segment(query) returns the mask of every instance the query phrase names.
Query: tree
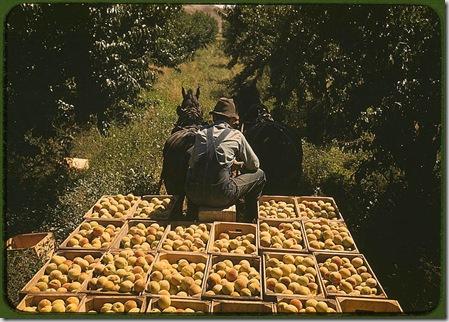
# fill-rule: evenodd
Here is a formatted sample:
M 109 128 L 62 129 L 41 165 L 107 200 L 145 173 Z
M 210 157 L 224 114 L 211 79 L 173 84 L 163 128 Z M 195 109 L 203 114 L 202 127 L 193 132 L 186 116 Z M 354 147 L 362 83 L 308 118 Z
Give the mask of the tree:
M 441 145 L 441 22 L 433 10 L 427 6 L 377 5 L 322 5 L 248 6 L 229 7 L 225 12 L 225 49 L 232 59 L 232 63 L 244 63 L 243 71 L 233 80 L 236 89 L 249 80 L 255 81 L 261 89 L 265 100 L 272 102 L 272 112 L 276 118 L 300 129 L 306 140 L 317 146 L 336 145 L 348 153 L 358 154 L 361 150 L 366 157 L 358 161 L 355 176 L 356 183 L 351 191 L 345 191 L 346 200 L 360 204 L 348 219 L 370 246 L 373 253 L 382 246 L 398 251 L 403 247 L 412 247 L 416 257 L 439 263 L 439 238 L 440 220 L 438 214 L 441 210 L 441 178 L 439 160 Z M 373 244 L 368 240 L 372 227 L 382 227 L 385 234 L 399 237 L 401 245 L 393 248 L 387 238 Z M 406 232 L 420 235 L 426 240 L 409 238 Z M 422 213 L 434 214 L 422 220 Z M 400 227 L 404 230 L 398 233 L 394 227 Z M 435 292 L 429 296 L 439 296 Z
M 67 175 L 61 161 L 70 153 L 73 136 L 97 120 L 96 126 L 106 135 L 108 123 L 115 121 L 125 125 L 138 103 L 138 95 L 142 90 L 151 87 L 155 79 L 155 73 L 150 65 L 171 66 L 184 62 L 199 48 L 214 40 L 217 25 L 212 18 L 199 15 L 191 16 L 184 13 L 181 5 L 111 4 L 22 4 L 13 8 L 7 17 L 6 32 L 6 85 L 8 174 L 7 172 L 8 212 L 12 224 L 20 222 L 27 225 L 26 215 L 29 220 L 39 221 L 37 214 L 57 202 L 58 191 L 67 185 Z M 177 42 L 178 39 L 195 39 L 193 43 Z M 164 41 L 173 44 L 169 49 L 161 45 Z M 179 21 L 189 21 L 189 25 L 181 25 Z M 173 57 L 169 62 L 166 57 Z

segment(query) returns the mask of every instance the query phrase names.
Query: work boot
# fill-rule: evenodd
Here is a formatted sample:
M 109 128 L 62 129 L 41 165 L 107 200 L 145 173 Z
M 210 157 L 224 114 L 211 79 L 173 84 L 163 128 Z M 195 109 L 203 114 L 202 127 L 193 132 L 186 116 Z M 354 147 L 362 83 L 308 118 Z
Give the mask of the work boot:
M 186 216 L 185 220 L 192 221 L 198 221 L 198 219 L 199 207 L 187 199 L 187 207 Z
M 247 222 L 254 223 L 257 221 L 258 213 L 257 200 L 246 200 L 245 205 L 245 216 L 247 220 Z

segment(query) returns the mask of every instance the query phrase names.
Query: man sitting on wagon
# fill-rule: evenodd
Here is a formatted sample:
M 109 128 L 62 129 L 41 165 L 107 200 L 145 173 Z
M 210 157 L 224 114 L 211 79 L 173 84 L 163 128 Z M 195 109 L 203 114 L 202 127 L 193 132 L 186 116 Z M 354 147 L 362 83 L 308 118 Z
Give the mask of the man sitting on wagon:
M 247 220 L 253 220 L 257 215 L 257 199 L 260 195 L 266 181 L 264 172 L 259 167 L 259 160 L 242 133 L 235 128 L 239 120 L 233 100 L 226 98 L 221 98 L 211 113 L 213 118 L 213 125 L 203 128 L 196 133 L 194 146 L 190 152 L 191 153 L 186 181 L 186 194 L 190 202 L 200 207 L 226 208 L 234 204 L 241 198 L 245 199 Z M 232 172 L 237 169 L 241 169 L 242 174 L 233 177 Z

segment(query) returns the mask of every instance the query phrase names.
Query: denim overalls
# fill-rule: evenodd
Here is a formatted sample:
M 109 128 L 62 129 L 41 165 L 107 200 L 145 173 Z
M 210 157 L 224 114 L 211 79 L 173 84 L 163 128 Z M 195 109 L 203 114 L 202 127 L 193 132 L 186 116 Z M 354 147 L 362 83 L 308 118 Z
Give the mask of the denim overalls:
M 206 129 L 207 145 L 206 153 L 199 158 L 196 163 L 190 166 L 187 173 L 186 186 L 186 195 L 190 201 L 197 205 L 212 207 L 227 207 L 235 203 L 238 197 L 237 187 L 234 181 L 231 180 L 231 168 L 228 166 L 223 167 L 218 161 L 217 152 L 217 148 L 231 131 L 228 127 L 215 139 L 213 133 L 214 125 Z M 192 153 L 196 153 L 194 144 Z

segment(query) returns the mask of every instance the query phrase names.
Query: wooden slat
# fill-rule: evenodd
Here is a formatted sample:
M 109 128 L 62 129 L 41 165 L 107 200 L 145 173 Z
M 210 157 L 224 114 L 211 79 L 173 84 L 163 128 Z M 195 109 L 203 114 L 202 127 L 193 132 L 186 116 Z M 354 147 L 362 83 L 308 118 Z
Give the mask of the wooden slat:
M 333 197 L 323 196 L 300 196 L 295 198 L 297 202 L 298 208 L 299 211 L 299 204 L 303 201 L 307 201 L 316 202 L 320 200 L 331 203 L 331 204 L 333 208 L 334 206 L 337 217 L 335 218 L 330 219 L 333 220 L 344 220 L 340 211 Z M 311 218 L 305 217 L 304 220 L 315 219 L 319 219 L 322 217 L 317 217 Z
M 294 221 L 303 218 L 299 218 L 299 211 L 297 203 L 296 198 L 292 196 L 282 196 L 268 195 L 264 195 L 260 197 L 259 198 L 257 203 L 258 213 L 258 218 L 263 219 L 277 220 L 284 221 Z M 261 203 L 270 201 L 271 200 L 273 200 L 277 202 L 283 201 L 287 203 L 288 204 L 293 204 L 296 217 L 294 218 L 274 218 L 264 217 L 260 216 L 260 210 L 259 208 Z
M 301 220 L 287 221 L 282 221 L 269 219 L 265 219 L 259 218 L 258 221 L 258 241 L 259 249 L 261 254 L 265 252 L 286 252 L 291 253 L 289 252 L 297 253 L 299 252 L 308 253 L 308 248 L 307 248 L 305 232 L 303 225 Z M 300 229 L 303 239 L 301 243 L 304 249 L 300 250 L 296 249 L 277 248 L 267 247 L 263 247 L 260 242 L 261 235 L 260 232 L 260 226 L 263 222 L 267 223 L 270 227 L 276 227 L 278 228 L 281 223 L 288 223 L 299 222 L 300 224 Z
M 300 300 L 303 305 L 304 309 L 305 308 L 305 304 L 307 300 L 307 298 L 300 298 L 297 296 L 287 295 L 283 295 L 285 296 L 277 296 L 276 299 L 277 304 L 276 304 L 276 310 L 279 314 L 277 306 L 278 302 L 279 303 L 282 301 L 286 301 L 288 304 L 291 299 L 296 299 Z M 338 313 L 342 311 L 341 310 L 336 301 L 332 299 L 317 297 L 313 298 L 317 301 L 322 301 L 327 303 L 328 307 L 329 307 L 335 310 L 337 314 Z
M 46 299 L 52 302 L 53 301 L 57 299 L 61 299 L 65 301 L 68 297 L 77 297 L 80 301 L 77 312 L 82 312 L 81 310 L 81 306 L 84 299 L 86 295 L 81 293 L 75 294 L 66 294 L 68 293 L 62 294 L 57 293 L 47 294 L 38 293 L 36 294 L 27 294 L 21 301 L 17 306 L 17 310 L 22 311 L 27 307 L 33 306 L 37 306 L 40 301 L 44 299 Z M 38 314 L 42 314 L 43 313 L 35 312 Z
M 213 232 L 209 241 L 208 246 L 207 252 L 211 254 L 220 255 L 233 255 L 258 256 L 259 243 L 258 226 L 255 224 L 245 223 L 223 222 L 215 222 L 213 226 Z M 227 233 L 232 240 L 238 236 L 245 235 L 252 233 L 255 237 L 253 243 L 256 248 L 255 252 L 251 254 L 239 254 L 219 252 L 213 251 L 214 243 L 218 238 L 221 233 Z
M 102 251 L 104 252 L 110 250 L 115 241 L 115 240 L 120 234 L 122 229 L 125 222 L 123 221 L 112 220 L 94 219 L 87 219 L 79 225 L 64 241 L 59 247 L 59 249 L 72 250 L 87 250 Z M 68 242 L 75 234 L 79 233 L 81 227 L 84 223 L 89 222 L 91 222 L 94 221 L 105 228 L 106 228 L 106 226 L 110 224 L 116 227 L 119 227 L 120 229 L 112 238 L 109 247 L 97 248 L 93 248 L 73 247 L 67 246 Z
M 380 292 L 376 295 L 362 295 L 356 296 L 347 294 L 328 292 L 324 284 L 324 278 L 321 273 L 321 271 L 318 272 L 321 280 L 322 280 L 323 287 L 326 298 L 344 297 L 349 296 L 347 297 L 368 298 L 388 298 L 379 280 L 370 266 L 363 254 L 346 253 L 330 252 L 315 252 L 313 253 L 318 263 L 323 263 L 326 259 L 334 256 L 345 257 L 349 258 L 351 260 L 356 257 L 359 257 L 363 259 L 364 264 L 367 268 L 367 272 L 371 274 L 373 278 L 377 281 L 377 288 Z
M 318 286 L 317 295 L 295 295 L 295 297 L 299 298 L 320 297 L 324 298 L 324 286 L 320 280 L 319 269 L 316 259 L 313 255 L 301 252 L 294 253 L 288 252 L 289 253 L 281 252 L 265 252 L 262 257 L 263 267 L 263 287 L 264 295 L 266 299 L 274 300 L 275 297 L 280 296 L 286 296 L 285 294 L 279 293 L 274 292 L 268 289 L 266 285 L 267 278 L 266 273 L 267 265 L 266 267 L 267 256 L 270 256 L 270 258 L 276 258 L 281 260 L 285 254 L 286 255 L 299 256 L 312 258 L 314 261 L 314 266 L 317 273 L 316 280 L 315 282 Z
M 60 250 L 56 252 L 53 256 L 57 255 L 66 257 L 68 259 L 72 260 L 76 257 L 83 257 L 87 255 L 92 255 L 96 259 L 100 260 L 104 253 L 99 251 L 89 250 L 79 249 L 81 250 Z M 41 293 L 48 294 L 64 294 L 66 293 L 59 293 L 50 291 L 42 292 L 35 293 L 30 291 L 30 288 L 35 285 L 40 278 L 45 275 L 45 271 L 48 265 L 51 261 L 51 257 L 44 265 L 33 277 L 22 289 L 20 293 L 23 294 L 43 294 Z M 81 284 L 81 288 L 76 292 L 68 292 L 67 294 L 75 294 L 82 291 L 86 286 L 88 279 Z M 92 274 L 92 270 L 88 270 L 90 271 L 85 271 L 91 276 Z
M 202 282 L 200 286 L 203 290 L 203 286 L 206 282 L 207 276 L 207 271 L 209 260 L 209 255 L 197 252 L 162 252 L 157 254 L 157 255 L 148 276 L 148 279 L 145 290 L 145 293 L 151 296 L 158 296 L 158 294 L 153 294 L 148 291 L 150 281 L 150 276 L 154 268 L 154 264 L 161 260 L 167 260 L 171 264 L 177 263 L 180 259 L 184 259 L 191 263 L 204 263 L 205 267 Z M 193 296 L 186 297 L 175 295 L 170 295 L 170 298 L 175 299 L 184 299 L 188 298 L 199 299 L 201 298 L 201 294 Z
M 212 308 L 211 312 L 214 313 L 264 313 L 264 315 L 268 315 L 270 313 L 276 313 L 275 304 L 271 302 L 253 301 L 242 301 L 220 300 L 212 300 Z
M 203 313 L 211 313 L 211 302 L 207 301 L 188 299 L 181 299 L 170 297 L 171 301 L 171 305 L 177 309 L 185 309 L 190 308 L 196 312 L 200 311 Z M 151 313 L 152 308 L 160 308 L 157 306 L 160 296 L 156 296 L 152 298 L 148 298 L 149 303 L 147 309 L 147 313 Z M 195 313 L 190 313 L 193 314 Z
M 336 301 L 342 313 L 369 313 L 373 312 L 380 313 L 402 313 L 403 311 L 398 301 L 389 299 L 372 299 L 364 298 L 342 297 L 336 297 Z
M 214 208 L 200 207 L 198 213 L 199 221 L 202 222 L 227 221 L 225 222 L 236 222 L 236 207 L 237 206 L 233 205 L 227 208 Z
M 83 217 L 85 219 L 96 220 L 100 220 L 121 221 L 125 221 L 133 216 L 137 208 L 137 206 L 140 200 L 140 197 L 136 196 L 138 198 L 136 202 L 128 209 L 122 218 L 96 218 L 92 217 L 92 215 L 94 211 L 95 204 L 96 204 L 100 202 L 101 199 L 105 198 L 114 197 L 114 195 L 104 195 L 98 199 L 96 203 L 87 211 Z
M 306 245 L 309 252 L 325 252 L 346 253 L 352 253 L 356 254 L 360 253 L 356 245 L 355 241 L 350 232 L 348 228 L 348 234 L 349 236 L 353 241 L 354 243 L 354 249 L 352 250 L 348 250 L 346 249 L 342 251 L 326 249 L 318 249 L 310 246 L 310 242 L 308 238 L 307 239 L 306 228 L 306 223 L 321 224 L 325 224 L 321 221 L 325 220 L 330 224 L 337 224 L 344 227 L 349 228 L 347 226 L 344 221 L 336 220 L 319 219 L 316 219 L 312 220 L 305 220 L 303 221 L 303 225 L 305 236 Z
M 104 303 L 112 303 L 119 302 L 124 303 L 129 300 L 133 300 L 137 302 L 137 306 L 140 310 L 140 313 L 144 313 L 146 309 L 146 298 L 143 296 L 125 296 L 109 295 L 105 296 L 93 295 L 87 295 L 83 300 L 83 301 L 80 305 L 80 312 L 88 312 L 92 310 L 99 312 Z
M 211 255 L 208 266 L 207 271 L 205 275 L 205 280 L 203 284 L 202 298 L 227 300 L 258 301 L 262 301 L 262 275 L 261 273 L 262 269 L 261 258 L 258 256 L 231 255 Z M 228 295 L 219 295 L 209 296 L 205 293 L 209 290 L 207 283 L 208 276 L 212 273 L 212 266 L 217 263 L 226 259 L 230 260 L 236 266 L 240 261 L 245 259 L 250 263 L 251 267 L 255 268 L 259 274 L 260 278 L 260 285 L 261 287 L 260 294 L 256 296 L 242 296 L 236 297 Z

